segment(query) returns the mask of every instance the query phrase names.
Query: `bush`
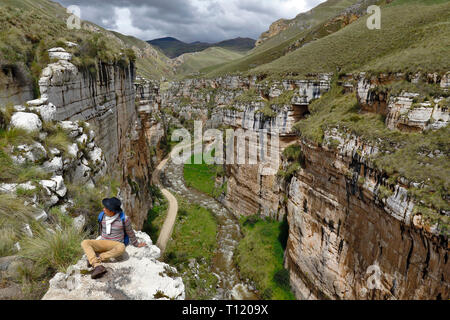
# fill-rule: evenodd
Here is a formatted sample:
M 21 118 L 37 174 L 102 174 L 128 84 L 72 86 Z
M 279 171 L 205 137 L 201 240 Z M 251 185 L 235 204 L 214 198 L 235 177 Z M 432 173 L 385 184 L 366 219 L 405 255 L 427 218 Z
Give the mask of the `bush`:
M 67 157 L 68 149 L 69 145 L 72 144 L 72 140 L 71 140 L 66 132 L 62 129 L 58 128 L 51 133 L 45 141 L 48 148 L 56 148 L 62 151 Z
M 32 260 L 36 265 L 45 269 L 51 269 L 60 272 L 65 272 L 68 267 L 76 263 L 81 257 L 83 252 L 81 246 L 81 242 L 86 238 L 85 234 L 79 231 L 71 225 L 65 225 L 61 226 L 61 229 L 49 231 L 43 226 L 39 224 L 34 231 L 34 238 L 26 238 L 21 242 L 22 249 L 19 254 L 25 258 Z
M 12 254 L 16 251 L 14 244 L 19 241 L 23 234 L 23 228 L 26 223 L 33 224 L 34 222 L 30 217 L 30 215 L 38 211 L 36 208 L 24 205 L 24 200 L 22 197 L 18 197 L 8 194 L 0 194 L 0 256 L 7 256 Z

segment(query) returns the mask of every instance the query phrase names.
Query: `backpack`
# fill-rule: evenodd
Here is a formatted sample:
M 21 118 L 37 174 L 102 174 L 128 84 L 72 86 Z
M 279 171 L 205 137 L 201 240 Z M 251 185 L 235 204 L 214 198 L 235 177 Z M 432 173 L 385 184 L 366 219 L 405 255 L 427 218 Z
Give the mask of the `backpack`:
M 124 231 L 124 244 L 126 247 L 129 243 L 129 237 L 127 234 L 125 224 L 126 217 L 124 213 L 122 211 L 120 214 L 120 219 L 122 220 Z M 104 212 L 103 211 L 99 214 L 98 218 L 99 226 L 99 231 L 101 235 L 102 221 L 104 216 Z

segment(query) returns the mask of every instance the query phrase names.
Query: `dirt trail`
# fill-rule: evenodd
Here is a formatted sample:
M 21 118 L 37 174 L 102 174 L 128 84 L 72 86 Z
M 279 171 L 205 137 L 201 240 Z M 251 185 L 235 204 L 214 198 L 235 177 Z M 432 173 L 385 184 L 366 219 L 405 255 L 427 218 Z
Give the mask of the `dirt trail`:
M 169 205 L 168 210 L 167 216 L 164 222 L 157 241 L 156 245 L 160 248 L 162 255 L 166 248 L 169 239 L 172 233 L 174 225 L 176 220 L 178 209 L 178 204 L 177 200 L 172 193 L 163 187 L 160 180 L 160 175 L 171 156 L 170 154 L 158 165 L 153 174 L 152 181 L 153 184 L 158 186 L 164 196 L 167 200 Z

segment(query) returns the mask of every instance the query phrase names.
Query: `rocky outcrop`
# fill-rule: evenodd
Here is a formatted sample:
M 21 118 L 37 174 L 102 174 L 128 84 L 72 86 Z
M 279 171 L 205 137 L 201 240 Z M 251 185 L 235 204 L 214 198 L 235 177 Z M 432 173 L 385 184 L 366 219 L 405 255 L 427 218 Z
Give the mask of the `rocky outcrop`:
M 279 19 L 270 25 L 269 30 L 261 34 L 255 45 L 258 46 L 260 45 L 269 39 L 277 35 L 281 32 L 289 28 L 289 23 L 287 20 L 283 19 Z
M 0 193 L 16 194 L 18 190 L 35 191 L 30 204 L 37 210 L 30 210 L 31 215 L 38 221 L 44 221 L 48 218 L 47 210 L 58 204 L 65 206 L 70 205 L 70 201 L 67 197 L 66 183 L 82 184 L 93 188 L 96 181 L 106 173 L 107 167 L 106 160 L 102 150 L 94 141 L 95 134 L 88 124 L 68 121 L 59 122 L 57 126 L 64 130 L 68 137 L 68 145 L 61 148 L 49 147 L 47 141 L 48 133 L 42 129 L 42 120 L 37 114 L 30 112 L 22 106 L 15 106 L 16 110 L 23 110 L 13 114 L 11 120 L 10 127 L 32 131 L 36 138 L 32 143 L 10 146 L 8 152 L 12 161 L 19 165 L 37 165 L 50 176 L 46 179 L 42 180 L 33 179 L 24 183 L 0 183 Z
M 50 287 L 42 300 L 170 300 L 183 300 L 185 296 L 184 285 L 175 268 L 157 260 L 161 254 L 159 248 L 153 245 L 149 235 L 137 231 L 136 236 L 140 242 L 145 242 L 148 247 L 140 248 L 127 246 L 125 254 L 113 261 L 103 263 L 108 271 L 106 275 L 100 279 L 96 280 L 91 279 L 90 275 L 92 269 L 86 269 L 86 257 L 80 259 L 77 264 L 69 268 L 67 273 L 58 273 L 50 281 Z
M 380 114 L 386 118 L 386 126 L 392 130 L 397 129 L 403 131 L 411 132 L 415 131 L 419 132 L 427 130 L 436 130 L 447 126 L 450 114 L 449 107 L 449 99 L 443 96 L 439 97 L 430 98 L 418 92 L 409 92 L 405 90 L 392 93 L 389 87 L 391 84 L 401 82 L 415 84 L 420 82 L 433 85 L 439 87 L 444 92 L 448 92 L 450 85 L 448 82 L 448 73 L 441 76 L 437 73 L 429 74 L 418 74 L 410 76 L 401 73 L 393 74 L 383 74 L 376 76 L 369 77 L 365 73 L 361 73 L 357 78 L 356 92 L 359 104 L 362 111 Z
M 109 171 L 119 170 L 122 182 L 120 195 L 124 203 L 124 209 L 131 218 L 136 227 L 140 230 L 152 204 L 152 200 L 147 188 L 151 178 L 151 165 L 148 153 L 148 146 L 135 103 L 135 90 L 134 86 L 135 72 L 133 63 L 127 66 L 110 65 L 99 62 L 95 74 L 79 69 L 70 62 L 70 55 L 61 48 L 55 48 L 48 51 L 58 61 L 47 66 L 43 71 L 39 84 L 41 96 L 38 100 L 29 101 L 28 105 L 38 112 L 43 119 L 60 121 L 67 120 L 73 121 L 82 120 L 92 124 L 96 131 L 95 140 L 104 151 Z
M 413 204 L 404 187 L 396 185 L 394 193 L 385 199 L 378 198 L 378 189 L 385 179 L 365 161 L 378 150 L 353 136 L 343 137 L 337 150 L 322 148 L 302 140 L 301 147 L 306 159 L 306 165 L 296 173 L 286 188 L 289 235 L 286 253 L 286 266 L 290 272 L 292 285 L 299 299 L 448 299 L 450 286 L 449 278 L 450 266 L 447 262 L 448 248 L 448 240 L 438 235 L 430 234 L 415 226 L 412 213 Z M 330 139 L 336 139 L 339 135 L 329 132 Z

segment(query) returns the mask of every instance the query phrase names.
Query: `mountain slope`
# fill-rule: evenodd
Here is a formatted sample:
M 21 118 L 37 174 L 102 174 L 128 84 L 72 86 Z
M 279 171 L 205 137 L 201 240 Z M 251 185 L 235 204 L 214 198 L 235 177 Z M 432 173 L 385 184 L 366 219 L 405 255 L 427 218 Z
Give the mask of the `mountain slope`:
M 155 46 L 162 50 L 168 57 L 172 58 L 176 58 L 185 53 L 199 52 L 212 47 L 218 47 L 239 52 L 245 52 L 250 50 L 254 48 L 255 40 L 248 38 L 237 38 L 223 41 L 216 43 L 195 42 L 191 43 L 186 43 L 172 37 L 168 37 L 164 38 L 156 39 L 148 41 L 151 45 Z
M 263 51 L 268 49 L 268 48 L 276 46 L 287 40 L 291 39 L 304 30 L 309 29 L 322 22 L 330 19 L 356 3 L 360 0 L 329 0 L 306 12 L 298 15 L 293 19 L 289 20 L 281 19 L 271 25 L 272 32 L 268 31 L 262 34 L 258 40 L 255 51 Z
M 176 70 L 176 74 L 181 77 L 195 73 L 202 69 L 209 67 L 214 66 L 238 59 L 244 55 L 236 51 L 228 50 L 223 48 L 215 47 L 211 47 L 200 52 L 186 53 L 172 60 Z
M 164 75 L 170 75 L 174 73 L 170 65 L 170 60 L 157 50 L 147 43 L 138 39 L 106 30 L 88 21 L 82 21 L 82 30 L 69 30 L 66 25 L 68 15 L 65 8 L 57 3 L 47 0 L 23 0 L 19 1 L 9 0 L 0 0 L 2 24 L 0 31 L 2 35 L 0 62 L 6 63 L 8 59 L 12 62 L 22 62 L 30 69 L 33 62 L 29 58 L 37 55 L 29 53 L 34 50 L 43 51 L 53 46 L 64 46 L 64 41 L 71 41 L 77 43 L 97 33 L 107 46 L 97 48 L 99 52 L 103 50 L 103 58 L 109 58 L 124 49 L 133 49 L 136 59 L 137 73 L 142 76 L 154 79 L 159 79 Z M 12 22 L 13 17 L 22 17 L 22 21 Z M 35 74 L 39 71 L 36 66 Z M 38 60 L 34 63 L 40 64 Z
M 365 17 L 335 33 L 312 42 L 270 63 L 251 70 L 251 74 L 280 74 L 302 75 L 315 72 L 349 72 L 357 70 L 380 72 L 399 71 L 403 72 L 428 71 L 441 71 L 450 65 L 448 46 L 450 42 L 450 2 L 436 1 L 402 1 L 393 3 L 382 8 L 382 26 L 380 30 L 368 30 Z
M 251 50 L 247 56 L 232 62 L 213 68 L 203 70 L 208 77 L 212 77 L 230 73 L 243 72 L 251 69 L 271 62 L 298 48 L 318 39 L 325 37 L 339 30 L 352 23 L 360 16 L 365 13 L 367 6 L 377 2 L 377 0 L 328 0 L 310 11 L 299 15 L 289 23 L 286 29 L 260 43 L 255 49 Z

